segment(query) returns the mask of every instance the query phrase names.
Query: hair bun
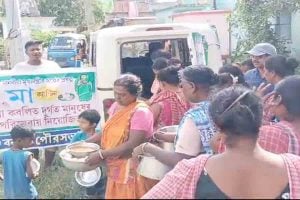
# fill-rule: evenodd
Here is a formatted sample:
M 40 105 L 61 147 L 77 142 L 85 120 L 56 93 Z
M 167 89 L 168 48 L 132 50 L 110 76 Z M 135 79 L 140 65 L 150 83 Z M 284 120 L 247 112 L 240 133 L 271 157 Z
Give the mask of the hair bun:
M 290 69 L 295 69 L 299 66 L 299 62 L 294 58 L 288 58 L 287 61 L 286 65 L 287 63 L 287 67 L 292 68 Z

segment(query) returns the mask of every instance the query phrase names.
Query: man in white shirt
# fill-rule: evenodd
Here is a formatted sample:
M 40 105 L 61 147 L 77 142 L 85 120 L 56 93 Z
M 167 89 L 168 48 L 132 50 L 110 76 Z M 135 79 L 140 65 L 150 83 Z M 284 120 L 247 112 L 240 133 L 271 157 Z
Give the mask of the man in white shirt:
M 55 62 L 42 59 L 43 51 L 42 41 L 28 41 L 25 45 L 25 51 L 29 58 L 27 61 L 18 63 L 13 67 L 12 72 L 14 72 L 14 74 L 23 74 L 42 73 L 55 73 L 60 71 L 60 66 Z M 57 148 L 47 148 L 49 149 L 45 149 L 45 168 L 50 167 L 54 159 Z M 39 149 L 31 149 L 32 153 L 34 153 L 34 157 L 38 160 L 39 154 Z
M 40 41 L 28 41 L 25 45 L 25 51 L 29 58 L 27 61 L 18 63 L 13 67 L 12 71 L 18 73 L 25 73 L 40 72 L 44 73 L 45 72 L 56 72 L 60 70 L 60 69 L 59 65 L 55 62 L 42 59 L 43 51 L 42 42 Z

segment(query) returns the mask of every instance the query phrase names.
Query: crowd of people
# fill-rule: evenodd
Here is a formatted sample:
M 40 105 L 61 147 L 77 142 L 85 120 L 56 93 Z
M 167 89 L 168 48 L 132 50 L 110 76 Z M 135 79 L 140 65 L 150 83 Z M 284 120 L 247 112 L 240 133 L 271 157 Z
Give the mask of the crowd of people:
M 83 141 L 99 143 L 102 150 L 89 155 L 86 162 L 91 165 L 103 163 L 107 164 L 102 169 L 105 174 L 95 186 L 86 190 L 88 194 L 104 195 L 108 199 L 155 199 L 166 198 L 171 199 L 180 198 L 189 199 L 194 198 L 203 199 L 248 198 L 267 198 L 300 199 L 300 76 L 294 74 L 299 63 L 294 59 L 277 54 L 276 48 L 268 43 L 261 43 L 254 46 L 248 53 L 251 59 L 239 63 L 223 65 L 216 74 L 207 66 L 182 66 L 179 60 L 166 56 L 156 58 L 153 63 L 154 80 L 151 91 L 154 95 L 148 100 L 141 99 L 142 83 L 140 78 L 132 74 L 123 74 L 114 83 L 115 103 L 110 107 L 108 120 L 100 130 L 95 130 L 101 118 L 97 110 L 88 110 L 79 115 L 78 120 L 81 131 L 74 136 L 72 142 Z M 31 129 L 18 126 L 11 131 L 13 142 L 12 148 L 3 154 L 5 198 L 37 198 L 38 194 L 30 180 L 38 175 L 33 173 L 30 163 L 33 155 L 22 149 L 31 145 L 34 135 Z M 140 155 L 151 156 L 173 169 L 160 181 L 141 176 L 137 171 Z M 161 127 L 178 125 L 177 135 L 167 135 L 158 131 Z M 165 150 L 156 145 L 156 141 L 173 142 L 175 147 L 175 152 Z M 23 185 L 17 189 L 14 184 Z

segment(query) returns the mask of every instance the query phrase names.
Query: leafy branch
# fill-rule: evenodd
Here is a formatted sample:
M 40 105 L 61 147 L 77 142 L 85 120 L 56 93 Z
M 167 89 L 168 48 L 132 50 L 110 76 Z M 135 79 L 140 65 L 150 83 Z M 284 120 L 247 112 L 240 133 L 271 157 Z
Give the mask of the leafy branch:
M 84 26 L 86 25 L 85 16 L 85 11 L 84 0 L 37 0 L 41 16 L 52 17 L 56 17 L 54 21 L 54 25 L 61 26 Z M 102 22 L 104 20 L 104 16 L 103 7 L 100 1 L 98 0 L 94 0 L 92 1 L 93 9 L 93 13 L 95 17 L 95 22 L 98 23 Z
M 274 23 L 272 23 L 272 19 L 274 20 L 279 14 L 283 12 L 292 13 L 299 9 L 300 9 L 300 0 L 284 0 L 286 1 L 278 0 L 238 0 L 234 11 L 229 20 L 232 29 L 240 31 L 234 35 L 238 40 L 236 49 L 232 56 L 233 60 L 238 60 L 245 57 L 244 52 L 252 48 L 256 44 L 262 42 L 268 42 L 273 44 L 277 49 L 280 54 L 285 54 L 285 45 L 286 41 L 276 36 L 274 28 Z

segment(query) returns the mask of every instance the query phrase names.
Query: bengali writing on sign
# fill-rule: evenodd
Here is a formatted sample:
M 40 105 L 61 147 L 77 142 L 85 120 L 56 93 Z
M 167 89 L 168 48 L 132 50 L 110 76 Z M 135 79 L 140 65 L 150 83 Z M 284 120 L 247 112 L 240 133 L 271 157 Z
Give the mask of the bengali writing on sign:
M 72 73 L 24 75 L 6 76 L 0 76 L 0 92 L 2 95 L 0 102 L 0 148 L 7 148 L 11 143 L 9 133 L 12 128 L 17 125 L 23 125 L 31 127 L 37 131 L 36 138 L 36 145 L 40 147 L 55 146 L 64 144 L 69 142 L 74 134 L 78 131 L 77 122 L 78 115 L 82 112 L 88 109 L 98 109 L 96 90 L 95 72 L 84 69 L 82 71 Z
M 68 144 L 71 140 L 75 133 L 79 131 L 79 128 L 73 127 L 75 128 L 68 129 L 70 130 L 65 129 L 53 131 L 48 131 L 38 132 L 35 137 L 35 143 L 37 147 L 43 147 L 56 146 L 60 146 L 66 144 Z M 12 140 L 9 135 L 2 135 L 1 139 L 0 140 L 0 149 L 8 148 L 12 143 Z
M 78 115 L 83 111 L 91 108 L 91 104 L 80 104 L 78 105 L 66 105 L 58 106 L 52 105 L 48 107 L 31 107 L 24 106 L 18 109 L 10 110 L 0 110 L 0 130 L 4 129 L 8 130 L 12 129 L 15 125 L 23 125 L 28 126 L 33 128 L 48 127 L 52 127 L 66 125 L 73 125 L 76 123 Z

